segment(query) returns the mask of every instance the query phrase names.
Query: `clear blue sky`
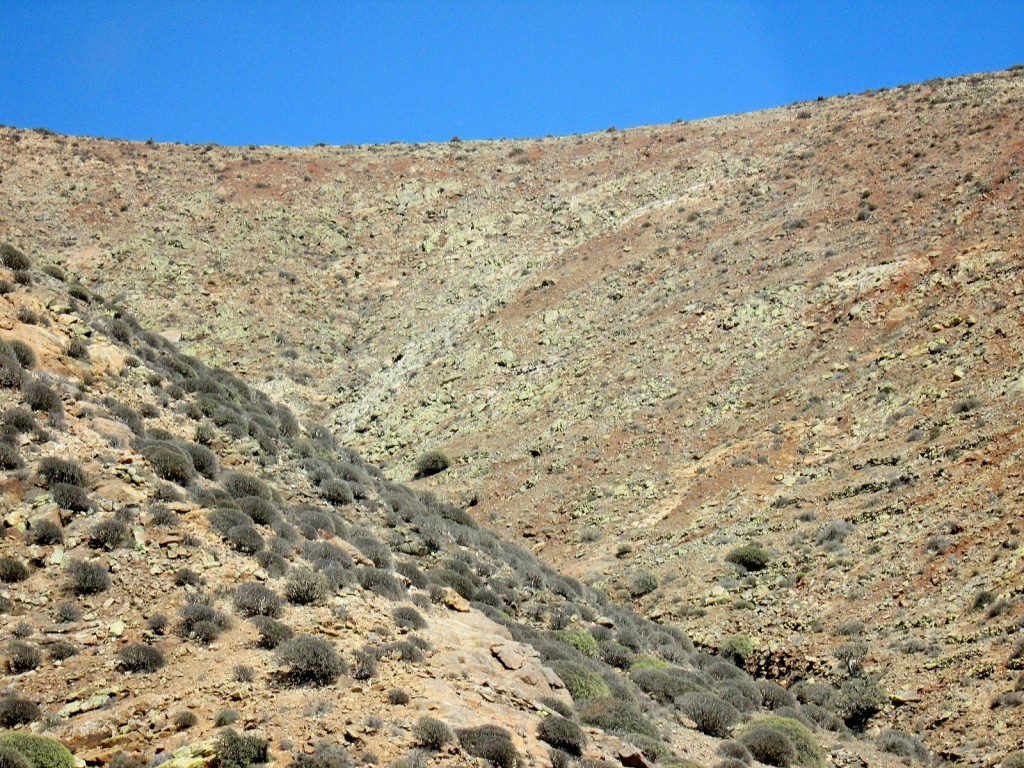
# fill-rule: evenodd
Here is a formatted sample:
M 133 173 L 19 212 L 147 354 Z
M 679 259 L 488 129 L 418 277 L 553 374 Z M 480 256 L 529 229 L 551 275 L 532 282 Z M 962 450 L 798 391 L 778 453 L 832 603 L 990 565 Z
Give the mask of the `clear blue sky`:
M 558 135 L 734 113 L 945 76 L 1000 69 L 1024 61 L 1024 2 L 925 2 L 820 0 L 816 2 L 701 2 L 557 1 L 396 2 L 249 0 L 243 2 L 135 0 L 4 0 L 0 6 L 0 124 L 44 128 L 64 133 L 166 141 L 303 145 L 489 138 Z

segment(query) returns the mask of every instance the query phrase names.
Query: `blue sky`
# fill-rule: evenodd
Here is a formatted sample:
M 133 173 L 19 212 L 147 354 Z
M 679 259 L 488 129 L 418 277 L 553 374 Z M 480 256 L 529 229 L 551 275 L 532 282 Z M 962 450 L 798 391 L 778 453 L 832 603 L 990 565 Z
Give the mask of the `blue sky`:
M 0 4 L 0 124 L 44 128 L 63 133 L 165 141 L 293 145 L 432 141 L 569 134 L 741 112 L 946 76 L 1001 69 L 1024 61 L 1024 2 L 874 2 L 827 0 L 816 2 L 606 2 L 515 2 L 358 2 L 251 0 L 245 2 L 9 0 Z

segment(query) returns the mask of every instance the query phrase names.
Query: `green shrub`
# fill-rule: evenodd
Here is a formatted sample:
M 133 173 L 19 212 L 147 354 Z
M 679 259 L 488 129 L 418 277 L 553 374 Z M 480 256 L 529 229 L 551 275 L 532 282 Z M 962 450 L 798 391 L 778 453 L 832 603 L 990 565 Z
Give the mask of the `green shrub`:
M 740 720 L 740 713 L 735 707 L 715 695 L 705 692 L 689 692 L 680 696 L 677 703 L 680 710 L 693 720 L 700 732 L 718 738 L 724 738 L 728 736 L 732 727 Z
M 537 734 L 539 739 L 554 747 L 577 757 L 581 756 L 582 750 L 586 745 L 587 737 L 581 728 L 574 722 L 558 715 L 550 715 L 543 718 L 538 725 Z
M 454 733 L 443 721 L 430 716 L 421 716 L 413 727 L 413 735 L 417 743 L 424 747 L 434 750 L 440 750 L 454 739 Z
M 0 558 L 0 582 L 9 584 L 24 581 L 29 577 L 30 573 L 29 569 L 21 560 L 5 556 Z
M 47 486 L 61 483 L 83 487 L 88 483 L 88 477 L 77 462 L 53 457 L 45 457 L 38 463 L 38 473 Z
M 307 568 L 295 568 L 291 573 L 285 585 L 285 597 L 289 602 L 299 605 L 308 605 L 322 601 L 331 592 L 327 580 L 322 574 Z
M 739 734 L 739 739 L 748 749 L 755 758 L 769 765 L 783 766 L 794 762 L 806 768 L 824 768 L 827 764 L 823 753 L 810 730 L 800 722 L 791 718 L 775 716 L 767 716 L 756 719 L 742 728 Z M 772 736 L 766 736 L 768 732 L 782 736 L 793 752 L 789 762 L 770 762 L 766 757 L 771 757 L 774 750 L 772 745 L 780 744 L 780 740 Z M 777 759 L 781 760 L 783 755 L 789 754 L 784 746 L 780 746 L 775 754 Z
M 15 694 L 5 694 L 0 699 L 0 726 L 8 728 L 29 723 L 39 719 L 41 713 L 39 707 L 34 703 Z
M 0 735 L 0 745 L 5 745 L 11 747 L 26 757 L 34 768 L 74 768 L 75 762 L 72 753 L 62 744 L 57 740 L 44 736 L 17 732 Z
M 107 568 L 99 562 L 78 560 L 71 560 L 67 565 L 66 569 L 69 579 L 69 586 L 72 592 L 78 595 L 90 595 L 104 591 L 110 587 L 110 576 Z
M 555 631 L 555 636 L 562 642 L 575 648 L 586 657 L 597 657 L 599 649 L 597 640 L 589 633 L 582 630 L 567 629 Z
M 268 743 L 266 739 L 254 734 L 239 734 L 233 729 L 228 728 L 221 732 L 217 739 L 215 746 L 219 768 L 245 768 L 254 764 L 264 764 L 269 762 L 269 756 Z
M 0 244 L 0 263 L 13 271 L 23 271 L 31 268 L 31 259 L 20 250 L 9 243 Z
M 611 695 L 608 686 L 598 673 L 581 663 L 570 661 L 556 661 L 551 663 L 551 667 L 563 682 L 567 691 L 576 702 L 605 697 Z
M 146 673 L 153 672 L 165 665 L 166 661 L 163 653 L 158 649 L 142 643 L 132 643 L 121 648 L 117 656 L 123 669 L 130 672 L 142 672 Z
M 451 463 L 450 457 L 438 450 L 430 450 L 420 455 L 416 462 L 416 466 L 415 479 L 423 478 L 437 474 L 449 468 Z
M 28 758 L 9 745 L 0 744 L 0 768 L 32 768 L 32 765 Z
M 752 654 L 755 648 L 754 642 L 750 637 L 743 635 L 733 635 L 726 638 L 719 649 L 718 655 L 741 668 L 745 666 L 746 659 Z
M 476 727 L 460 729 L 456 731 L 461 746 L 468 754 L 488 760 L 499 768 L 516 768 L 519 762 L 519 756 L 512 742 L 510 733 L 504 728 L 494 725 L 484 725 Z
M 282 601 L 279 595 L 268 587 L 257 582 L 246 582 L 236 588 L 233 600 L 235 608 L 245 617 L 250 617 L 258 615 L 275 617 L 280 614 L 282 607 Z
M 1001 768 L 1024 768 L 1024 751 L 1017 751 L 1004 757 L 1001 763 Z
M 726 556 L 726 561 L 733 563 L 748 571 L 759 571 L 765 569 L 770 563 L 772 559 L 770 553 L 760 545 L 756 544 L 747 544 L 733 549 Z
M 250 620 L 260 634 L 257 642 L 257 646 L 264 649 L 272 650 L 282 643 L 294 637 L 294 631 L 289 627 L 281 622 L 266 616 L 256 615 Z
M 27 405 L 34 410 L 44 412 L 52 416 L 62 414 L 63 406 L 59 393 L 41 380 L 35 378 L 26 380 L 22 386 L 22 395 Z
M 285 679 L 295 684 L 327 685 L 334 682 L 339 676 L 347 672 L 347 665 L 328 641 L 322 638 L 303 634 L 291 638 L 278 646 L 277 655 L 279 662 L 287 668 L 283 674 Z

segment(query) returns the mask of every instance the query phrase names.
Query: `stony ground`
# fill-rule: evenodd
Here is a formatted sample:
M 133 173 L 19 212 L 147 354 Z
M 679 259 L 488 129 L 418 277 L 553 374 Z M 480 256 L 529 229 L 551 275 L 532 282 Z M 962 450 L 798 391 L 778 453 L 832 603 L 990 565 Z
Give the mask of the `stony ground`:
M 660 586 L 635 601 L 648 614 L 684 624 L 697 643 L 715 649 L 731 634 L 757 640 L 754 662 L 781 680 L 840 678 L 850 644 L 863 643 L 856 663 L 878 676 L 892 700 L 876 724 L 917 732 L 945 759 L 985 765 L 1020 747 L 1016 642 L 1021 626 L 1021 337 L 1020 246 L 1024 73 L 1017 70 L 916 85 L 707 121 L 551 139 L 417 146 L 284 148 L 148 145 L 0 129 L 2 236 L 79 276 L 89 288 L 118 299 L 189 352 L 230 368 L 301 413 L 327 422 L 340 439 L 404 480 L 421 451 L 440 447 L 455 459 L 450 471 L 417 483 L 469 504 L 479 520 L 526 542 L 542 559 L 627 600 L 633 574 L 650 570 Z M 743 575 L 723 559 L 734 546 L 756 540 L 774 555 L 766 571 Z

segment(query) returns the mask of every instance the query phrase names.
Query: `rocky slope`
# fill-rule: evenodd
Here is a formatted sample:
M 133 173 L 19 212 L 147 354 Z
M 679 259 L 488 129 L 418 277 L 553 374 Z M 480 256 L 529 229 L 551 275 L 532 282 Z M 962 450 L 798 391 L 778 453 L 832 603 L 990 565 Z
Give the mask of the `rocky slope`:
M 325 421 L 339 440 L 406 479 L 422 450 L 441 447 L 456 460 L 447 472 L 416 483 L 469 504 L 480 521 L 525 541 L 540 557 L 666 621 L 684 622 L 698 645 L 715 651 L 734 635 L 753 638 L 748 664 L 790 685 L 807 678 L 839 684 L 851 670 L 878 679 L 891 700 L 871 724 L 919 733 L 939 755 L 980 765 L 1023 745 L 1015 729 L 1021 617 L 1020 462 L 1021 343 L 1020 240 L 1023 74 L 1015 69 L 699 122 L 561 138 L 422 146 L 279 148 L 147 145 L 2 129 L 2 237 L 80 276 L 88 288 L 115 297 L 191 352 L 234 369 L 305 416 Z M 744 572 L 724 557 L 752 541 L 771 552 L 766 569 Z M 652 574 L 658 588 L 634 588 Z

